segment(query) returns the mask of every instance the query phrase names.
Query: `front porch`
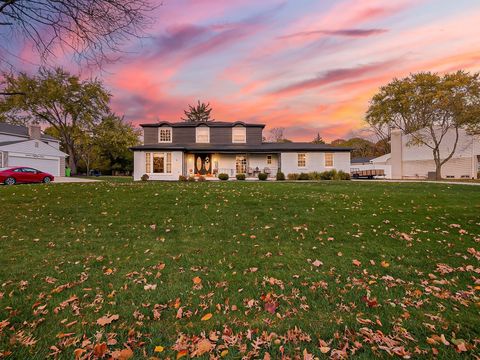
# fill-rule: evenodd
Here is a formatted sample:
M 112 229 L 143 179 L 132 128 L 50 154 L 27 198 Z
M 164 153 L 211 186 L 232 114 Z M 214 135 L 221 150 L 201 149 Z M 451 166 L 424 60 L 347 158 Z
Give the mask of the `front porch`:
M 202 176 L 210 180 L 217 179 L 219 174 L 223 173 L 228 174 L 230 178 L 235 178 L 237 174 L 245 174 L 247 179 L 258 179 L 258 174 L 262 173 L 266 173 L 268 177 L 274 179 L 280 167 L 280 153 L 263 154 L 247 153 L 240 154 L 220 153 L 184 153 L 184 167 L 183 172 L 185 176 L 193 176 L 197 177 Z

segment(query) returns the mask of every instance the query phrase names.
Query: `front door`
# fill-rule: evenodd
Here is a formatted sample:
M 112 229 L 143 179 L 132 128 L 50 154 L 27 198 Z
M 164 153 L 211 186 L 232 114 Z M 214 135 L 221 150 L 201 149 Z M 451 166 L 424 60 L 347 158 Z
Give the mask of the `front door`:
M 196 154 L 195 157 L 195 174 L 206 175 L 206 174 L 210 174 L 212 173 L 212 169 L 211 154 Z

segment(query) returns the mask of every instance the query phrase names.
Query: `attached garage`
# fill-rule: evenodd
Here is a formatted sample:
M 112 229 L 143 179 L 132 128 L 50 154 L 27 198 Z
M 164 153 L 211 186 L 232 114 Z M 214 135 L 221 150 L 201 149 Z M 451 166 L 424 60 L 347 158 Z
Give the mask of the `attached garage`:
M 67 155 L 61 151 L 39 140 L 28 140 L 24 141 L 16 141 L 0 143 L 0 152 L 2 155 L 3 162 L 2 167 L 22 166 L 34 168 L 51 174 L 55 176 L 64 176 L 64 169 L 60 169 L 64 166 Z
M 25 157 L 17 156 L 10 154 L 8 158 L 8 166 L 20 166 L 31 167 L 41 171 L 49 173 L 55 176 L 60 176 L 60 158 L 45 158 Z

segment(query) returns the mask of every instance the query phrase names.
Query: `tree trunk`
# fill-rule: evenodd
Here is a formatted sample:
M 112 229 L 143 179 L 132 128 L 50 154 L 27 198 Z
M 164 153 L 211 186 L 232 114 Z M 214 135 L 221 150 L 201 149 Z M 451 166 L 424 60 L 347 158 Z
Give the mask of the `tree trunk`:
M 436 171 L 436 180 L 442 180 L 441 171 L 442 165 L 439 159 L 435 159 Z
M 77 174 L 77 167 L 76 163 L 74 145 L 70 142 L 66 144 L 67 149 L 66 149 L 69 156 L 69 166 L 71 170 L 71 174 L 73 175 Z

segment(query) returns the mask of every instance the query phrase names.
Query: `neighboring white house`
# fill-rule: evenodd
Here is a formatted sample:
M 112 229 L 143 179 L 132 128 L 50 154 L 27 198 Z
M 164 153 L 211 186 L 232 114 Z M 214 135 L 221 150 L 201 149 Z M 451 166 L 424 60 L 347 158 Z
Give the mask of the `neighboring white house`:
M 350 172 L 350 148 L 335 147 L 330 145 L 306 143 L 267 143 L 262 141 L 263 124 L 249 124 L 241 122 L 224 122 L 212 121 L 200 123 L 176 122 L 162 122 L 154 124 L 142 124 L 144 135 L 144 144 L 131 148 L 134 152 L 134 180 L 140 180 L 145 173 L 152 180 L 178 180 L 180 175 L 187 176 L 198 176 L 215 177 L 221 173 L 226 173 L 232 177 L 238 174 L 244 174 L 248 177 L 255 177 L 261 172 L 267 173 L 270 177 L 274 177 L 279 170 L 285 174 L 296 173 L 320 172 L 333 169 Z
M 63 176 L 65 172 L 65 160 L 68 155 L 59 150 L 59 141 L 51 136 L 42 134 L 40 127 L 36 125 L 28 126 L 30 127 L 18 126 L 4 123 L 0 123 L 0 167 L 6 167 L 21 166 L 30 167 L 47 172 L 55 176 Z
M 431 177 L 435 171 L 435 164 L 432 149 L 425 145 L 416 145 L 410 144 L 412 137 L 411 133 L 406 135 L 397 129 L 391 131 L 391 153 L 379 157 L 371 160 L 372 166 L 377 168 L 384 167 L 391 167 L 391 173 L 389 178 L 395 179 L 426 178 Z M 464 130 L 460 128 L 458 142 L 453 157 L 442 166 L 442 178 L 476 178 L 479 170 L 480 158 L 480 139 L 478 135 L 470 135 Z M 440 155 L 443 160 L 450 154 L 454 147 L 456 137 L 454 129 L 450 129 L 445 135 L 440 146 Z

